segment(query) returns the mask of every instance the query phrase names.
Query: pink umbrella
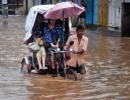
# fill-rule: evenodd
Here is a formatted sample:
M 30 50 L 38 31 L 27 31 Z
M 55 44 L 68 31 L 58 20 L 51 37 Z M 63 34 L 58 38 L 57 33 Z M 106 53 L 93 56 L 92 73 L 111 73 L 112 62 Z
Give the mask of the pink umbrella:
M 58 3 L 55 5 L 55 6 L 48 10 L 44 16 L 46 19 L 59 19 L 64 18 L 62 19 L 77 15 L 79 15 L 84 11 L 85 11 L 84 7 L 81 7 L 74 3 L 69 1 L 64 2 Z

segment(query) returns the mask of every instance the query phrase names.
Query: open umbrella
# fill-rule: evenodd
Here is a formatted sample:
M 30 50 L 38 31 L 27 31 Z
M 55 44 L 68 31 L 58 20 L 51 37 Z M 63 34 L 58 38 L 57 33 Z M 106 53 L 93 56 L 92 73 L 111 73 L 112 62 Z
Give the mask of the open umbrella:
M 79 15 L 85 10 L 84 7 L 81 7 L 74 3 L 69 1 L 64 2 L 58 3 L 55 5 L 55 6 L 48 10 L 44 16 L 46 19 L 61 19 L 62 17 L 62 19 L 77 15 Z
M 73 16 L 79 15 L 84 11 L 85 11 L 84 7 L 81 7 L 74 3 L 69 1 L 65 1 L 67 2 L 56 3 L 58 4 L 54 5 L 54 7 L 50 8 L 44 15 L 45 18 L 48 19 L 63 19 L 63 20 L 66 18 Z M 64 31 L 61 36 L 62 43 L 64 46 L 65 40 L 65 38 L 64 34 L 65 36 Z M 64 25 L 64 21 L 63 22 L 63 27 Z M 63 28 L 64 30 L 64 27 Z

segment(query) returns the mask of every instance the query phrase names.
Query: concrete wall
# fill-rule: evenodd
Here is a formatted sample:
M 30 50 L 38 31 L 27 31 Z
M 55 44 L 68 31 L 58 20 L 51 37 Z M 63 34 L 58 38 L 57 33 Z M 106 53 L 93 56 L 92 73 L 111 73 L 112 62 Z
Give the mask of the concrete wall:
M 130 2 L 130 0 L 123 0 L 126 2 Z
M 41 0 L 33 0 L 33 4 L 36 5 L 40 5 L 41 4 Z
M 33 0 L 28 0 L 28 12 L 30 9 L 34 4 L 33 5 Z
M 119 31 L 121 30 L 121 19 L 122 7 L 121 3 L 122 5 L 122 0 L 109 0 L 109 5 L 108 18 L 108 22 L 109 30 L 115 30 L 115 29 Z
M 97 25 L 98 23 L 98 0 L 87 0 L 86 3 L 87 1 L 86 5 L 87 3 L 86 17 L 86 24 L 93 24 Z
M 89 24 L 87 25 L 92 24 L 96 25 L 106 28 L 104 29 L 113 30 L 121 31 L 121 19 L 122 7 L 122 3 L 124 0 L 87 0 L 87 5 L 86 20 L 86 24 Z M 126 2 L 130 2 L 130 0 L 126 0 L 124 1 Z
M 98 25 L 103 27 L 107 28 L 108 24 L 108 0 L 99 0 L 98 3 Z

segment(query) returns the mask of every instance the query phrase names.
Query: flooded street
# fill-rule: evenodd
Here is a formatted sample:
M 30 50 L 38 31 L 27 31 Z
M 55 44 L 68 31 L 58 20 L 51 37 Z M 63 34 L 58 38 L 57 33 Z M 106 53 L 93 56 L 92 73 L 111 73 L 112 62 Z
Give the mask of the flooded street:
M 2 19 L 0 16 L 0 100 L 29 100 L 28 98 L 30 93 L 32 93 L 27 90 L 27 86 L 30 84 L 26 77 L 24 77 L 24 74 L 20 73 L 20 66 L 19 62 L 25 53 L 26 53 L 24 49 L 25 49 L 25 46 L 20 42 L 23 40 L 24 30 L 24 28 L 23 30 L 25 19 L 24 21 L 23 17 L 16 17 L 10 16 L 9 19 L 9 24 L 2 24 Z
M 83 76 L 78 75 L 78 81 L 65 80 L 61 77 L 52 77 L 48 75 L 40 75 L 30 74 L 30 75 L 20 72 L 20 62 L 22 58 L 28 54 L 27 47 L 23 43 L 23 39 L 25 31 L 24 32 L 25 17 L 21 16 L 22 17 L 9 16 L 8 25 L 3 25 L 1 16 L 0 18 L 0 100 L 130 100 L 130 63 L 130 38 L 123 38 L 117 35 L 115 35 L 116 33 L 112 36 L 108 34 L 104 35 L 98 32 L 87 31 L 87 35 L 89 39 L 89 43 L 87 55 L 88 55 L 86 60 L 88 64 L 87 74 Z

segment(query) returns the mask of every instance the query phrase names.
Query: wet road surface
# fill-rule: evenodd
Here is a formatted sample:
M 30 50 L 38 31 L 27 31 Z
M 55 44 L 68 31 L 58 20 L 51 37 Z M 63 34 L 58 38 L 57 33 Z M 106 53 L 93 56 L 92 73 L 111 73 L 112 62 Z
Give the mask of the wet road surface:
M 28 80 L 24 76 L 24 74 L 21 74 L 19 68 L 20 65 L 19 62 L 25 53 L 26 51 L 24 50 L 25 48 L 23 44 L 21 43 L 23 39 L 24 32 L 24 28 L 23 30 L 25 19 L 24 21 L 23 17 L 15 17 L 11 16 L 13 17 L 9 17 L 9 24 L 2 24 L 2 19 L 0 16 L 0 100 L 28 100 L 30 92 L 27 90 L 27 86 L 30 84 Z
M 89 39 L 88 55 L 86 60 L 89 66 L 86 75 L 82 76 L 78 74 L 78 81 L 66 80 L 60 77 L 53 78 L 47 75 L 37 75 L 33 74 L 29 75 L 25 73 L 20 73 L 20 61 L 24 56 L 28 54 L 27 48 L 22 42 L 24 35 L 24 29 L 25 17 L 10 17 L 8 25 L 3 25 L 0 21 L 0 100 L 130 100 L 130 67 L 129 69 L 130 63 L 130 38 L 123 38 L 115 35 L 113 36 L 100 34 L 100 32 L 95 32 L 87 31 L 87 35 Z M 1 17 L 0 20 L 1 21 Z

